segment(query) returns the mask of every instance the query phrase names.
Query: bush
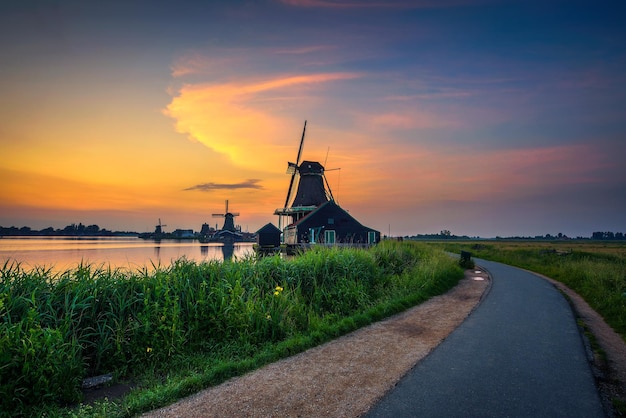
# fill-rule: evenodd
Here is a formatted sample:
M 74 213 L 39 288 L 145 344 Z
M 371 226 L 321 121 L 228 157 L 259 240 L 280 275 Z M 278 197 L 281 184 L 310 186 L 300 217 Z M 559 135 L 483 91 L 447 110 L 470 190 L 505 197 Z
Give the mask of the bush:
M 41 327 L 34 318 L 35 314 L 32 310 L 27 320 L 14 324 L 0 323 L 0 396 L 3 410 L 13 410 L 17 414 L 24 406 L 48 402 L 67 404 L 79 401 L 81 397 L 80 386 L 84 371 L 80 355 L 81 350 L 75 340 L 66 341 L 59 330 Z
M 44 270 L 26 272 L 17 265 L 0 267 L 0 391 L 0 402 L 3 410 L 33 403 L 71 403 L 80 399 L 80 382 L 83 377 L 109 373 L 122 377 L 141 375 L 147 369 L 158 371 L 163 376 L 172 372 L 168 368 L 191 356 L 205 356 L 243 369 L 252 367 L 251 358 L 266 347 L 288 341 L 303 341 L 297 348 L 319 342 L 360 326 L 370 316 L 354 317 L 390 302 L 388 312 L 407 307 L 449 288 L 458 281 L 460 270 L 449 256 L 414 243 L 383 242 L 370 250 L 326 248 L 319 247 L 287 261 L 279 256 L 243 260 L 233 263 L 208 262 L 199 264 L 181 259 L 166 268 L 129 272 L 86 266 L 57 275 Z M 280 354 L 267 355 L 272 359 Z

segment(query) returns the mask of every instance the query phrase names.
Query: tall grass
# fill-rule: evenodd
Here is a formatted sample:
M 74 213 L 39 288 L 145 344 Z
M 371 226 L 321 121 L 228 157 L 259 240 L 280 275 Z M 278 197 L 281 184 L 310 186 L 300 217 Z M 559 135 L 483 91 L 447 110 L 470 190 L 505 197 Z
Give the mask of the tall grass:
M 216 262 L 196 263 L 181 259 L 168 267 L 132 272 L 86 265 L 58 274 L 42 268 L 27 272 L 17 263 L 6 263 L 0 270 L 0 412 L 27 413 L 45 404 L 72 405 L 81 399 L 80 383 L 84 377 L 113 372 L 117 378 L 133 376 L 137 379 L 148 369 L 166 377 L 183 364 L 203 364 L 204 370 L 192 367 L 180 388 L 157 391 L 158 395 L 141 398 L 122 408 L 126 413 L 137 412 L 255 367 L 301 350 L 403 309 L 452 287 L 462 275 L 460 268 L 442 252 L 414 243 L 385 242 L 369 250 L 316 248 L 290 260 L 276 256 L 222 263 Z

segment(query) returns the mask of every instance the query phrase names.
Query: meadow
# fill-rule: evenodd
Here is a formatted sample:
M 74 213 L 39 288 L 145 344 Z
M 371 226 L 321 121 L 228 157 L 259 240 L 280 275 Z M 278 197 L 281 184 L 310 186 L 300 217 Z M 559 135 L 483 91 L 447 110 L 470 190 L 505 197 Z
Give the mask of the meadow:
M 406 309 L 452 288 L 464 274 L 457 262 L 440 249 L 417 243 L 383 242 L 369 249 L 316 248 L 291 259 L 276 256 L 257 258 L 252 257 L 234 262 L 211 262 L 197 263 L 182 259 L 165 268 L 155 266 L 134 272 L 85 265 L 62 273 L 54 273 L 44 268 L 26 271 L 15 263 L 5 263 L 0 272 L 0 415 L 75 416 L 131 416 L 172 402 L 184 396 L 309 348 Z M 132 382 L 134 390 L 122 399 L 82 405 L 81 383 L 84 377 L 112 373 L 115 382 Z
M 595 241 L 591 240 L 546 242 L 529 240 L 525 241 L 495 241 L 440 242 L 433 245 L 451 252 L 470 251 L 472 256 L 516 266 L 542 274 L 563 283 L 580 295 L 595 310 L 603 317 L 608 324 L 626 340 L 626 243 L 617 241 Z

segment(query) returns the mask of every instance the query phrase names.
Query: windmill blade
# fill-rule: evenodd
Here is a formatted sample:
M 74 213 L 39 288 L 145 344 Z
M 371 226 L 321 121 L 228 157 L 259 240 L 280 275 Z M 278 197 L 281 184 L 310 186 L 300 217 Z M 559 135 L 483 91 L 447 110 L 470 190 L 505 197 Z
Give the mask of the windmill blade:
M 286 173 L 287 174 L 294 174 L 297 168 L 297 166 L 295 163 L 289 162 L 288 163 L 288 167 Z
M 295 170 L 293 174 L 292 174 L 290 182 L 286 199 L 284 206 L 285 209 L 286 207 L 287 209 L 290 198 L 293 185 L 296 174 Z
M 323 175 L 323 177 L 327 187 L 329 197 L 331 198 L 329 199 L 334 201 L 334 197 L 333 197 L 331 189 L 328 181 L 325 175 Z
M 291 163 L 288 163 L 288 174 L 292 170 L 291 174 L 292 174 L 285 203 L 284 208 L 287 208 L 289 203 L 294 182 L 301 156 L 302 152 L 306 129 L 306 125 L 307 121 L 305 119 L 303 131 L 295 164 Z
M 212 217 L 225 217 L 225 215 L 223 214 L 212 214 Z
M 240 215 L 240 213 L 236 212 L 238 213 L 231 213 L 232 216 L 235 217 Z
M 305 119 L 303 131 L 301 139 L 298 153 L 296 161 L 296 166 L 299 165 L 300 160 L 302 151 L 303 149 L 303 143 L 304 143 L 306 127 L 307 122 Z

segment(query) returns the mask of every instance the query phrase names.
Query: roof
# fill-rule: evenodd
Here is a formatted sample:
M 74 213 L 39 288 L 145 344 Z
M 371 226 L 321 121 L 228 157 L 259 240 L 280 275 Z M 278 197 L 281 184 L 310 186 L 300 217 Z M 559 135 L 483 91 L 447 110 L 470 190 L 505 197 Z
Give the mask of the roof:
M 309 161 L 304 161 L 299 165 L 298 171 L 300 175 L 319 175 L 323 174 L 324 168 L 319 162 Z
M 338 205 L 334 200 L 330 200 L 323 203 L 310 213 L 305 216 L 290 226 L 296 226 L 311 219 L 315 214 L 319 212 L 328 206 L 333 206 L 341 211 L 348 217 L 356 223 L 362 227 L 367 228 L 364 226 L 353 217 L 345 210 Z
M 276 233 L 280 234 L 281 233 L 280 229 L 271 223 L 269 223 L 265 225 L 256 232 L 256 234 L 265 233 Z

